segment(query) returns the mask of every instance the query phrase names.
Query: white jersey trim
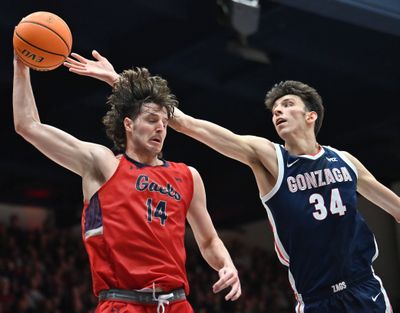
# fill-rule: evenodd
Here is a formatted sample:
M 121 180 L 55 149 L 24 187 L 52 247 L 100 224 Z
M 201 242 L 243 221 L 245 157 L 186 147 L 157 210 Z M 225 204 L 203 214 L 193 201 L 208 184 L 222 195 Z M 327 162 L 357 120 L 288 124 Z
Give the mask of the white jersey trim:
M 92 229 L 85 232 L 85 240 L 91 237 L 101 235 L 103 234 L 103 226 L 101 226 L 95 229 Z
M 263 196 L 260 195 L 260 197 L 263 202 L 267 201 L 272 198 L 279 189 L 282 183 L 283 178 L 284 174 L 284 165 L 282 153 L 280 149 L 280 145 L 275 143 L 274 144 L 274 145 L 276 152 L 278 164 L 278 177 L 276 182 L 270 192 Z
M 381 280 L 379 276 L 376 275 L 372 266 L 371 265 L 371 269 L 374 277 L 379 283 L 381 288 L 380 287 L 383 296 L 384 296 L 385 305 L 386 305 L 385 313 L 393 313 L 391 306 L 390 301 L 387 295 L 385 288 L 384 288 Z
M 304 313 L 304 309 L 305 305 L 302 298 L 301 294 L 299 294 L 296 288 L 295 280 L 294 279 L 292 274 L 289 269 L 288 271 L 288 275 L 290 284 L 295 296 L 295 298 L 297 302 L 295 309 L 296 313 Z
M 278 177 L 276 183 L 270 192 L 263 196 L 260 196 L 262 202 L 266 210 L 269 221 L 273 232 L 274 238 L 275 243 L 274 244 L 275 250 L 279 260 L 282 264 L 288 267 L 290 262 L 290 259 L 281 242 L 278 234 L 276 229 L 276 225 L 271 211 L 266 204 L 266 200 L 267 202 L 279 189 L 282 183 L 283 178 L 284 174 L 284 165 L 282 153 L 278 144 L 274 143 L 275 148 L 278 162 Z
M 325 153 L 324 146 L 320 146 L 320 150 L 314 155 L 307 154 L 295 155 L 291 155 L 292 157 L 305 158 L 311 160 L 316 160 L 318 159 Z
M 375 253 L 372 259 L 372 262 L 374 262 L 377 258 L 379 254 L 379 251 L 375 236 L 373 235 L 374 242 L 375 248 Z
M 342 158 L 344 162 L 348 164 L 348 166 L 352 169 L 358 179 L 358 173 L 357 169 L 353 163 L 349 160 L 345 154 L 341 151 L 329 146 L 326 147 L 328 148 L 335 152 Z

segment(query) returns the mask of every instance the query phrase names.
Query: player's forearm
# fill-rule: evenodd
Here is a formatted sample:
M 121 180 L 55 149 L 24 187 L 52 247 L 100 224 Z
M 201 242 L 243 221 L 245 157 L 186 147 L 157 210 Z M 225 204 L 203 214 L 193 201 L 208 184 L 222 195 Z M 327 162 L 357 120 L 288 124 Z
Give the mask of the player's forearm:
M 194 118 L 184 113 L 177 108 L 173 119 L 169 125 L 175 130 L 193 138 L 212 148 L 218 152 L 226 156 L 237 160 L 249 165 L 249 161 L 252 157 L 253 152 L 250 147 L 243 138 L 244 137 L 235 134 L 229 130 L 209 121 Z
M 13 98 L 13 113 L 15 130 L 19 133 L 25 132 L 23 131 L 29 128 L 36 123 L 40 123 L 40 120 L 35 101 L 30 81 L 30 73 L 28 68 L 23 66 L 16 66 L 14 69 L 14 75 Z
M 359 174 L 358 187 L 358 192 L 362 195 L 367 199 L 393 216 L 396 220 L 396 221 L 400 223 L 400 197 L 391 190 L 379 182 L 371 175 L 363 175 L 363 171 Z
M 400 223 L 400 198 L 392 191 L 388 188 L 382 185 L 380 185 L 375 191 L 379 193 L 379 194 L 374 195 L 374 203 L 386 211 L 393 216 L 398 223 Z M 370 193 L 374 192 L 372 189 Z
M 224 267 L 235 267 L 229 253 L 226 248 L 222 241 L 217 237 L 210 241 L 210 243 L 200 248 L 203 257 L 210 266 L 217 271 Z

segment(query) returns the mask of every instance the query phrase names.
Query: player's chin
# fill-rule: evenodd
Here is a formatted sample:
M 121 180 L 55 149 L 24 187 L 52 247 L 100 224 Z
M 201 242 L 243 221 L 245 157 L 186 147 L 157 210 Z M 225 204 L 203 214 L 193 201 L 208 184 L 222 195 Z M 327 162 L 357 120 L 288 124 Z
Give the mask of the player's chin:
M 287 138 L 290 133 L 290 132 L 286 127 L 286 129 L 282 127 L 276 127 L 276 131 L 279 137 L 284 140 Z
M 152 153 L 152 154 L 156 155 L 160 155 L 162 152 L 162 146 L 158 146 L 156 147 L 151 147 L 150 150 Z
M 149 145 L 149 148 L 153 151 L 158 153 L 162 151 L 163 147 L 163 142 L 153 141 L 151 141 Z

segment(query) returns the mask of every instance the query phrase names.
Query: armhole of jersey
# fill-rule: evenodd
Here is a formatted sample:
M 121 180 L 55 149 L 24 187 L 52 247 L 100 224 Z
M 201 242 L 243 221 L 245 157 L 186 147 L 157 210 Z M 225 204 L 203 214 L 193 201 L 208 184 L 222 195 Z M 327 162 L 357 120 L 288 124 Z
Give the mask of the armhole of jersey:
M 281 186 L 284 174 L 284 165 L 282 152 L 279 144 L 275 143 L 274 144 L 278 162 L 278 177 L 276 182 L 274 186 L 270 192 L 265 195 L 260 197 L 263 203 L 268 200 L 271 199 Z
M 353 163 L 351 162 L 343 152 L 338 150 L 334 148 L 329 146 L 328 148 L 332 150 L 336 153 L 342 158 L 344 162 L 348 164 L 348 165 L 353 171 L 357 178 L 358 178 L 358 173 L 357 169 Z
M 119 170 L 121 167 L 123 162 L 126 162 L 126 160 L 124 156 L 122 156 L 120 160 L 116 169 L 109 179 L 102 185 L 99 188 L 92 196 L 89 200 L 84 199 L 84 207 L 85 207 L 90 204 L 91 199 L 103 189 L 116 175 L 116 174 Z

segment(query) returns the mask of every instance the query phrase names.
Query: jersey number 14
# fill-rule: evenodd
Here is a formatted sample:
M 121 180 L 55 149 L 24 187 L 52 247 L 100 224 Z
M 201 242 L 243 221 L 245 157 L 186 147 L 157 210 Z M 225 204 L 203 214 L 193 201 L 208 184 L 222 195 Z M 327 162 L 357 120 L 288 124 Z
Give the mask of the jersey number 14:
M 147 210 L 147 221 L 151 223 L 153 219 L 153 218 L 157 218 L 160 220 L 160 224 L 164 226 L 168 216 L 167 215 L 166 206 L 167 208 L 167 203 L 164 201 L 160 200 L 157 205 L 153 209 L 153 203 L 152 198 L 148 198 L 146 202 Z

